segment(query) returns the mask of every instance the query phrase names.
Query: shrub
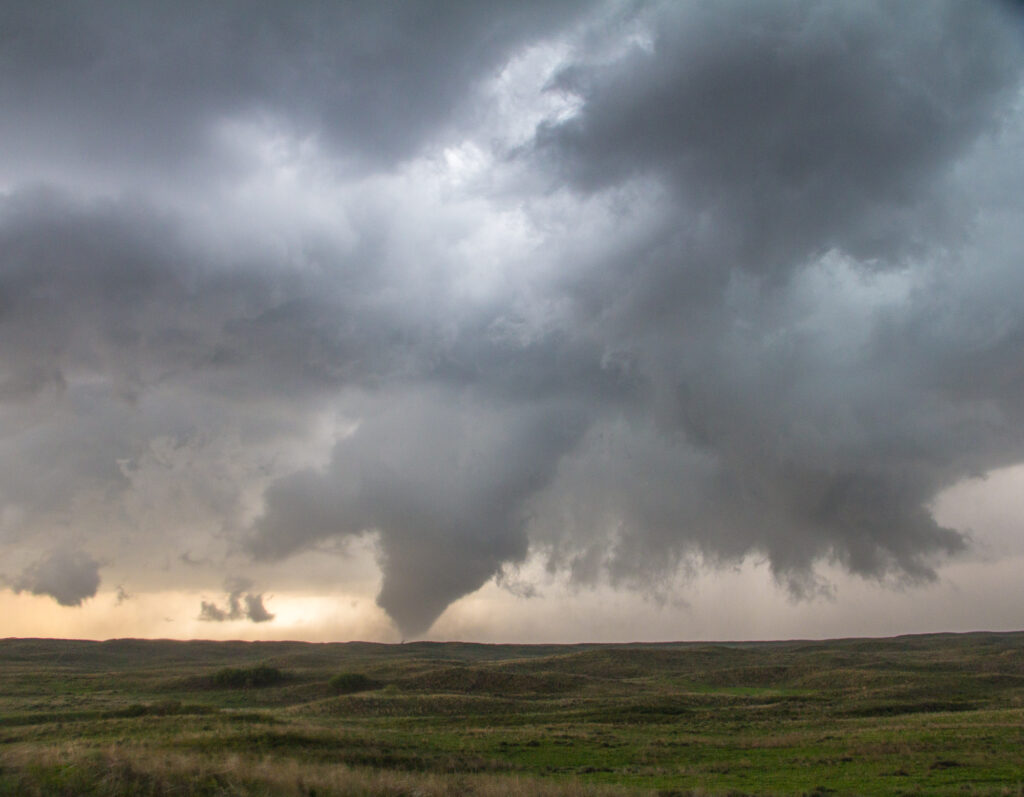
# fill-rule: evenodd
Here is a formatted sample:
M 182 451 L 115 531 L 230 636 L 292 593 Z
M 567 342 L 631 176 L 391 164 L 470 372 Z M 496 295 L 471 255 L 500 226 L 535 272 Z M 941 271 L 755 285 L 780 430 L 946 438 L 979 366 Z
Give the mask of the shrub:
M 342 694 L 350 694 L 358 692 L 371 690 L 379 688 L 380 684 L 362 673 L 341 673 L 332 677 L 329 681 L 329 686 L 335 691 Z
M 265 665 L 260 665 L 248 668 L 225 668 L 214 673 L 211 679 L 214 686 L 220 688 L 254 688 L 272 686 L 280 683 L 286 680 L 286 676 L 280 669 Z

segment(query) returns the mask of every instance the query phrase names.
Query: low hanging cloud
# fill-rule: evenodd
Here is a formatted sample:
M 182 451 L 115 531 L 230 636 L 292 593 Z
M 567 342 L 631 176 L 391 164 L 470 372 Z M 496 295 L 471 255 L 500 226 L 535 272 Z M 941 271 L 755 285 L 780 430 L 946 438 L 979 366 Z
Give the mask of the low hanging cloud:
M 528 500 L 546 486 L 561 455 L 575 444 L 584 426 L 577 410 L 559 403 L 533 403 L 517 406 L 496 406 L 469 391 L 431 391 L 389 397 L 383 408 L 368 406 L 358 429 L 335 448 L 332 460 L 325 471 L 302 471 L 275 483 L 267 492 L 267 511 L 257 523 L 253 551 L 263 559 L 283 556 L 325 537 L 378 532 L 383 582 L 378 602 L 408 635 L 423 633 L 451 602 L 479 588 L 507 562 L 523 561 L 527 553 Z
M 188 13 L 144 3 L 128 18 L 113 4 L 68 5 L 60 15 L 19 6 L 2 11 L 4 74 L 0 176 L 0 378 L 0 544 L 13 553 L 84 539 L 134 595 L 143 587 L 131 575 L 167 561 L 152 577 L 206 589 L 250 563 L 295 578 L 296 557 L 354 537 L 373 539 L 382 578 L 378 602 L 407 637 L 425 633 L 447 606 L 534 555 L 581 585 L 603 582 L 652 593 L 678 588 L 678 574 L 760 558 L 795 597 L 822 593 L 821 562 L 888 584 L 927 583 L 943 560 L 970 548 L 966 530 L 940 527 L 928 507 L 939 492 L 963 479 L 1024 460 L 1024 273 L 1019 264 L 1024 100 L 1020 13 L 1000 3 L 628 3 L 520 4 L 482 13 L 475 5 L 197 6 Z M 202 620 L 272 619 L 252 585 L 228 584 L 224 602 L 202 602 Z M 40 562 L 17 582 L 75 604 L 97 587 L 60 592 Z
M 962 169 L 988 147 L 1020 89 L 1020 42 L 997 9 L 952 3 L 935 9 L 925 26 L 909 8 L 890 13 L 870 4 L 856 8 L 729 4 L 681 13 L 667 6 L 649 8 L 651 40 L 608 65 L 571 64 L 560 71 L 554 85 L 582 98 L 577 116 L 539 128 L 536 155 L 582 195 L 611 194 L 634 181 L 654 179 L 664 188 L 658 227 L 566 281 L 579 312 L 575 327 L 637 365 L 656 397 L 660 441 L 633 440 L 634 462 L 616 453 L 600 466 L 577 460 L 554 502 L 573 505 L 569 526 L 619 529 L 620 540 L 607 558 L 613 572 L 634 567 L 639 581 L 663 555 L 696 550 L 712 558 L 762 551 L 795 593 L 805 591 L 815 559 L 832 558 L 859 575 L 931 579 L 930 556 L 962 551 L 967 541 L 959 532 L 938 527 L 925 506 L 940 489 L 973 473 L 980 459 L 995 467 L 1021 456 L 1021 395 L 997 373 L 1019 373 L 1011 352 L 1021 333 L 1017 300 L 1000 300 L 1004 321 L 983 346 L 999 361 L 976 397 L 964 397 L 955 362 L 968 354 L 971 323 L 991 328 L 991 305 L 963 301 L 958 271 L 1015 293 L 1020 277 L 1003 252 L 986 253 Z M 693 448 L 706 455 L 695 472 Z M 681 442 L 666 450 L 665 433 Z
M 220 622 L 240 620 L 248 620 L 254 623 L 262 623 L 271 621 L 276 616 L 267 610 L 263 602 L 263 593 L 246 592 L 253 584 L 247 579 L 231 579 L 226 585 L 228 592 L 225 606 L 218 606 L 215 602 L 201 601 L 201 608 L 198 620 L 212 622 Z
M 60 605 L 69 607 L 80 606 L 87 599 L 96 595 L 100 582 L 99 563 L 82 550 L 61 550 L 54 552 L 30 565 L 15 580 L 13 586 L 15 592 L 28 592 L 34 595 L 46 595 L 52 597 Z

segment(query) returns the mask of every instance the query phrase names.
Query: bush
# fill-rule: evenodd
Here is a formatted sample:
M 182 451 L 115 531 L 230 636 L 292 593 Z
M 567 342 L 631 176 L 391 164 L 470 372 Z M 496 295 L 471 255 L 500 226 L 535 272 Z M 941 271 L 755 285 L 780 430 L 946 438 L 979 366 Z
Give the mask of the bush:
M 148 704 L 133 703 L 123 708 L 102 712 L 100 716 L 106 718 L 135 718 L 145 716 L 162 716 L 208 714 L 217 710 L 212 707 L 193 704 L 183 704 L 177 700 L 166 700 Z M 0 790 L 0 795 L 4 794 Z
M 329 686 L 335 691 L 342 694 L 350 694 L 363 691 L 373 690 L 379 688 L 380 684 L 362 673 L 341 673 L 332 677 L 329 681 Z
M 272 686 L 280 683 L 286 680 L 286 676 L 280 669 L 265 665 L 260 665 L 255 667 L 245 668 L 225 668 L 214 673 L 211 679 L 214 686 L 220 688 L 254 688 Z

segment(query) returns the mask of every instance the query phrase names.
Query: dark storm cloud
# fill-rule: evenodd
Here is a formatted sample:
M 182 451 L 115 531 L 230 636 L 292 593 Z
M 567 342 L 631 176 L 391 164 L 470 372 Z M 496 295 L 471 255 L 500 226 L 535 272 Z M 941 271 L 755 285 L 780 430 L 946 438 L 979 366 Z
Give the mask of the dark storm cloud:
M 368 408 L 358 429 L 335 448 L 333 459 L 324 472 L 304 471 L 276 483 L 267 493 L 267 512 L 257 525 L 256 553 L 264 557 L 277 556 L 326 536 L 378 530 L 384 579 L 378 601 L 408 635 L 424 633 L 450 602 L 475 590 L 500 570 L 502 563 L 521 561 L 528 554 L 526 500 L 547 484 L 561 455 L 578 440 L 583 420 L 573 408 L 540 399 L 524 405 L 482 400 L 473 390 L 422 390 L 399 399 L 386 397 L 383 409 Z
M 100 584 L 99 563 L 86 553 L 79 550 L 58 550 L 31 565 L 22 572 L 13 585 L 15 592 L 27 591 L 35 595 L 47 595 L 53 597 L 62 606 L 80 606 L 86 599 L 94 596 Z
M 293 397 L 297 393 L 337 386 L 347 378 L 369 379 L 376 371 L 396 368 L 382 362 L 393 339 L 424 338 L 426 330 L 403 329 L 402 308 L 379 307 L 371 314 L 359 302 L 374 295 L 389 273 L 361 280 L 356 298 L 336 286 L 368 264 L 335 254 L 328 277 L 314 267 L 306 273 L 289 272 L 278 264 L 245 256 L 227 264 L 192 240 L 180 220 L 138 202 L 101 200 L 77 202 L 58 192 L 30 190 L 0 197 L 0 323 L 7 344 L 0 354 L 0 396 L 13 402 L 47 390 L 62 392 L 69 374 L 102 374 L 112 381 L 116 394 L 129 401 L 145 388 L 165 383 L 205 382 L 203 387 L 226 391 L 251 389 Z
M 797 268 L 807 257 L 837 246 L 856 258 L 880 258 L 891 266 L 906 251 L 932 243 L 947 220 L 936 183 L 978 131 L 993 123 L 1020 76 L 1020 28 L 996 6 L 946 2 L 925 8 L 911 4 L 735 3 L 704 5 L 659 4 L 648 9 L 651 49 L 636 46 L 612 64 L 565 66 L 552 87 L 580 95 L 582 111 L 567 121 L 540 127 L 536 147 L 555 171 L 581 190 L 594 191 L 644 174 L 669 183 L 677 193 L 688 225 L 701 218 L 714 227 L 716 268 L 727 272 L 730 265 L 762 272 Z
M 72 512 L 74 499 L 86 490 L 131 494 L 132 477 L 153 435 L 172 433 L 185 445 L 192 427 L 221 423 L 202 399 L 211 396 L 241 409 L 257 402 L 266 408 L 263 436 L 271 433 L 285 407 L 297 412 L 305 401 L 357 388 L 374 390 L 372 401 L 352 401 L 348 410 L 362 417 L 359 432 L 336 451 L 333 476 L 327 480 L 304 472 L 276 484 L 268 494 L 269 514 L 260 523 L 260 554 L 279 556 L 333 534 L 380 530 L 385 583 L 380 601 L 407 629 L 424 630 L 450 601 L 479 587 L 507 561 L 523 559 L 527 548 L 523 502 L 547 482 L 561 453 L 573 444 L 589 408 L 570 406 L 582 390 L 610 395 L 623 389 L 589 355 L 563 340 L 525 347 L 490 329 L 494 313 L 485 308 L 454 319 L 423 316 L 416 295 L 379 300 L 389 281 L 403 278 L 384 266 L 367 276 L 363 256 L 387 257 L 373 246 L 348 256 L 330 251 L 332 271 L 291 274 L 263 261 L 220 264 L 176 220 L 138 203 L 72 200 L 56 191 L 15 192 L 0 203 L 0 293 L 4 298 L 0 322 L 8 344 L 0 354 L 0 381 L 9 408 L 51 400 L 46 422 L 8 438 L 5 454 L 20 463 L 1 487 L 7 501 L 41 518 L 60 510 Z M 334 503 L 319 524 L 315 500 L 289 510 L 287 497 L 307 480 L 319 481 Z M 144 411 L 158 392 L 193 404 L 178 417 L 153 418 Z M 201 611 L 205 619 L 234 619 L 247 614 L 238 590 L 226 610 L 210 602 Z M 460 469 L 434 481 L 437 457 L 468 460 Z M 354 469 L 362 474 L 364 488 L 351 494 L 337 487 Z M 464 325 L 456 338 L 442 329 L 454 320 Z M 374 466 L 385 446 L 393 447 L 389 459 Z M 250 616 L 262 616 L 261 604 L 254 603 Z M 236 511 L 229 500 L 221 511 Z
M 969 540 L 933 521 L 928 502 L 956 480 L 1024 459 L 1024 285 L 1020 266 L 1021 24 L 999 4 L 790 3 L 622 4 L 326 4 L 7 4 L 0 13 L 0 188 L 0 541 L 11 550 L 45 550 L 71 527 L 117 557 L 180 562 L 193 545 L 207 574 L 218 565 L 212 546 L 166 533 L 173 525 L 287 569 L 289 557 L 333 538 L 374 534 L 384 580 L 377 600 L 407 635 L 423 633 L 448 606 L 535 551 L 582 583 L 605 579 L 659 594 L 682 569 L 762 557 L 796 595 L 821 590 L 813 568 L 824 560 L 871 579 L 922 581 Z M 18 588 L 82 600 L 97 564 L 81 556 L 25 570 Z M 248 584 L 227 586 L 226 603 L 202 602 L 203 620 L 272 619 Z M 279 145 L 290 154 L 281 165 L 252 154 Z M 508 132 L 525 118 L 533 132 L 525 144 Z M 523 53 L 545 41 L 551 46 L 533 61 Z
M 653 179 L 669 190 L 657 230 L 565 282 L 579 310 L 578 329 L 633 357 L 650 378 L 661 434 L 678 435 L 677 444 L 631 435 L 614 452 L 580 453 L 558 487 L 563 529 L 586 529 L 571 562 L 584 569 L 595 558 L 620 575 L 642 583 L 661 562 L 677 563 L 695 551 L 712 560 L 760 550 L 796 593 L 814 585 L 809 570 L 816 558 L 830 557 L 857 574 L 930 578 L 929 556 L 962 550 L 965 538 L 936 524 L 924 506 L 944 485 L 1021 457 L 1019 365 L 1020 310 L 1014 273 L 973 247 L 977 213 L 957 171 L 983 132 L 998 130 L 1020 82 L 1020 21 L 1000 7 L 960 3 L 931 6 L 808 3 L 652 8 L 651 47 L 636 47 L 614 63 L 567 65 L 555 82 L 584 100 L 579 115 L 539 129 L 535 153 L 579 193 L 612 192 L 636 179 Z M 963 335 L 993 312 L 1007 321 L 969 355 L 977 370 L 964 362 L 950 370 L 966 340 L 945 327 L 954 321 Z M 946 268 L 968 270 L 995 291 L 970 297 L 964 285 L 926 275 Z M 610 542 L 594 530 L 618 529 L 613 551 L 592 550 Z M 884 276 L 896 269 L 912 288 Z M 696 468 L 691 445 L 707 456 Z M 863 295 L 873 280 L 879 294 Z
M 107 169 L 169 172 L 231 168 L 233 152 L 217 143 L 217 125 L 237 119 L 261 119 L 303 136 L 316 135 L 359 170 L 405 158 L 452 120 L 477 82 L 498 67 L 519 42 L 556 31 L 579 11 L 579 2 L 532 2 L 498 6 L 452 2 L 333 3 L 304 0 L 294 3 L 250 2 L 124 3 L 114 0 L 86 5 L 60 1 L 38 9 L 27 3 L 6 3 L 0 15 L 0 101 L 7 110 L 0 126 L 9 154 L 35 161 L 89 159 Z
M 300 349 L 315 349 L 316 322 L 309 319 L 266 354 L 254 346 L 255 333 L 239 334 L 238 327 L 260 328 L 275 311 L 279 285 L 262 270 L 219 272 L 170 219 L 140 205 L 126 202 L 77 202 L 55 192 L 31 190 L 0 197 L 0 330 L 5 344 L 0 352 L 0 393 L 9 412 L 3 440 L 5 454 L 20 465 L 8 472 L 0 491 L 18 505 L 52 508 L 71 499 L 85 483 L 100 485 L 124 482 L 117 459 L 129 456 L 146 443 L 146 430 L 137 409 L 140 396 L 164 384 L 180 391 L 244 392 L 244 385 L 260 385 L 260 396 L 285 395 L 296 398 L 333 380 Z M 344 369 L 344 357 L 338 356 L 331 367 Z M 272 379 L 256 377 L 268 369 L 275 371 Z M 302 288 L 296 288 L 292 301 L 301 300 Z M 39 409 L 30 417 L 28 404 Z

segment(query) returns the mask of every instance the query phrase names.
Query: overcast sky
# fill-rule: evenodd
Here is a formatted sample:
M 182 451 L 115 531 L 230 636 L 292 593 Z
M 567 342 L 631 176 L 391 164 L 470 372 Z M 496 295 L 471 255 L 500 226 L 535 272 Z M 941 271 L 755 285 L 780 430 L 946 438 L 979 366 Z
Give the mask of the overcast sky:
M 1010 5 L 982 2 L 327 2 L 15 2 L 0 3 L 0 607 L 0 635 L 382 639 L 434 637 L 524 641 L 830 636 L 1024 626 L 1024 284 L 1024 18 Z

